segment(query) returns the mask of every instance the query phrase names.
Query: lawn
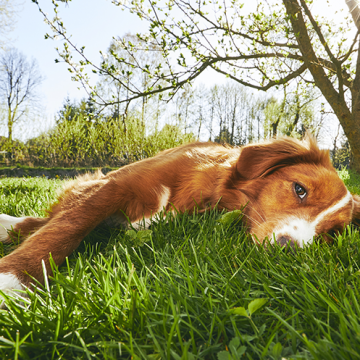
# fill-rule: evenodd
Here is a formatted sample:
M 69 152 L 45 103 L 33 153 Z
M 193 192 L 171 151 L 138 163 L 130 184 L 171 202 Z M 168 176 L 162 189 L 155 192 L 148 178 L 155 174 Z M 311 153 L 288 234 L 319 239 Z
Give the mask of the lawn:
M 94 230 L 82 245 L 55 274 L 50 282 L 30 295 L 30 299 L 23 303 L 7 300 L 8 310 L 0 310 L 0 354 L 2 359 L 256 359 L 360 359 L 360 239 L 359 232 L 351 227 L 331 245 L 315 243 L 295 253 L 275 246 L 266 250 L 253 244 L 240 224 L 236 213 L 231 216 L 212 211 L 199 216 L 183 214 L 156 221 L 148 231 L 101 228 Z M 61 180 L 39 179 L 1 179 L 0 184 L 0 211 L 14 216 L 43 214 L 43 210 L 54 197 L 55 190 L 61 186 Z M 360 192 L 360 178 L 343 170 L 340 174 L 352 192 Z M 9 252 L 9 247 L 1 247 L 2 254 Z

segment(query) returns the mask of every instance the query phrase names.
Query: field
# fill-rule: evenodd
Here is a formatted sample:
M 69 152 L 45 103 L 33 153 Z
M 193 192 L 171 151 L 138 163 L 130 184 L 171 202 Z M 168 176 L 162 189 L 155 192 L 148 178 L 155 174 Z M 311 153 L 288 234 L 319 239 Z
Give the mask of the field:
M 92 232 L 81 246 L 55 274 L 52 280 L 34 293 L 23 303 L 7 299 L 8 310 L 0 310 L 0 358 L 8 359 L 230 359 L 360 359 L 360 238 L 358 230 L 350 227 L 330 245 L 316 243 L 295 253 L 275 246 L 265 250 L 254 245 L 239 224 L 238 214 L 227 215 L 212 211 L 199 216 L 183 214 L 155 221 L 150 230 L 139 231 L 119 229 L 99 228 Z M 61 186 L 61 180 L 7 178 L 0 181 L 0 211 L 14 216 L 31 215 L 44 215 L 43 210 L 55 195 L 55 190 Z M 351 191 L 360 193 L 360 177 L 343 170 L 340 174 Z M 1 248 L 1 256 L 10 251 L 14 246 Z

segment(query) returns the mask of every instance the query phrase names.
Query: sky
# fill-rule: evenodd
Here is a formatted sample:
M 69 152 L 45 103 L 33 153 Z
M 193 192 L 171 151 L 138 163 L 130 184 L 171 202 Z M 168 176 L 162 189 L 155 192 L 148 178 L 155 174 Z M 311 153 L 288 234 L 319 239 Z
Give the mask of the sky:
M 67 69 L 67 64 L 54 62 L 57 55 L 55 48 L 62 46 L 61 41 L 45 40 L 44 35 L 50 31 L 36 5 L 30 0 L 14 0 L 19 2 L 19 10 L 18 19 L 14 30 L 10 35 L 12 40 L 9 45 L 15 47 L 29 58 L 33 58 L 37 60 L 41 72 L 45 78 L 38 90 L 43 104 L 41 116 L 41 127 L 37 122 L 32 129 L 26 128 L 27 137 L 35 135 L 39 132 L 46 130 L 53 125 L 55 115 L 60 109 L 66 97 L 79 100 L 88 96 L 82 88 L 79 89 L 79 83 L 71 81 L 71 76 Z M 59 2 L 61 10 L 60 14 L 66 26 L 68 33 L 72 35 L 72 41 L 79 46 L 85 46 L 85 51 L 88 57 L 99 64 L 100 60 L 99 50 L 106 51 L 111 41 L 113 36 L 121 36 L 128 32 L 142 32 L 147 30 L 147 25 L 136 16 L 113 5 L 110 0 L 72 0 L 67 7 Z M 315 0 L 315 11 L 319 12 L 324 15 L 335 16 L 335 11 L 341 8 L 347 9 L 344 0 Z M 210 86 L 216 83 L 225 82 L 225 77 L 213 72 L 202 77 L 198 81 Z M 51 0 L 39 0 L 40 5 L 49 15 L 51 19 L 53 15 Z M 6 135 L 1 133 L 5 130 L 0 128 L 0 135 Z
M 72 99 L 81 99 L 88 96 L 78 83 L 73 81 L 65 63 L 54 63 L 57 57 L 56 47 L 62 48 L 61 41 L 45 40 L 44 35 L 50 31 L 49 27 L 44 21 L 43 16 L 39 11 L 37 5 L 28 0 L 24 0 L 18 18 L 16 29 L 10 34 L 13 40 L 11 44 L 29 58 L 35 58 L 44 77 L 44 81 L 38 90 L 41 97 L 41 103 L 45 105 L 42 111 L 49 123 L 62 106 L 64 99 L 68 96 Z M 64 20 L 69 34 L 72 34 L 72 39 L 77 45 L 86 47 L 86 52 L 90 58 L 100 60 L 99 50 L 106 51 L 113 36 L 120 35 L 135 28 L 140 29 L 142 24 L 137 17 L 123 11 L 106 0 L 74 0 L 68 6 L 61 6 L 61 15 Z M 38 1 L 51 18 L 53 14 L 51 1 L 47 0 L 43 1 Z

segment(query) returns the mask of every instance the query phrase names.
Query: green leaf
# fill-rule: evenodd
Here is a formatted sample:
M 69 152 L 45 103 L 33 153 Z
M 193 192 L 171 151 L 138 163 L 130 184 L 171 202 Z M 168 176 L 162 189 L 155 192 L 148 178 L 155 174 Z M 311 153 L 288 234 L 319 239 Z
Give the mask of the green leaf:
M 124 233 L 132 239 L 136 239 L 137 238 L 137 234 L 136 231 L 131 229 L 131 230 L 126 231 L 126 233 Z
M 236 352 L 236 359 L 240 360 L 243 355 L 245 352 L 247 348 L 246 346 L 242 346 L 238 348 Z
M 137 237 L 138 239 L 145 240 L 150 239 L 152 232 L 152 230 L 140 230 L 139 232 L 138 230 Z
M 230 342 L 228 346 L 229 347 L 229 351 L 222 351 L 217 354 L 218 358 L 218 360 L 241 360 L 242 355 L 244 354 L 246 350 L 246 346 L 240 346 L 240 340 L 237 336 L 230 341 Z
M 218 360 L 234 360 L 234 359 L 228 351 L 222 351 L 217 354 Z
M 276 343 L 272 350 L 272 354 L 274 355 L 275 359 L 279 359 L 281 355 L 282 351 L 282 347 L 281 343 L 277 342 L 279 343 Z
M 240 339 L 238 337 L 234 337 L 230 342 L 229 345 L 229 349 L 235 349 L 235 350 L 239 347 L 240 343 Z
M 261 336 L 264 332 L 266 328 L 266 324 L 264 324 L 260 327 L 259 332 L 259 336 Z
M 240 360 L 242 355 L 244 354 L 246 350 L 246 346 L 240 346 L 240 339 L 237 337 L 236 337 L 232 339 L 229 344 L 229 349 L 233 358 L 237 360 Z
M 256 311 L 262 307 L 267 303 L 267 299 L 263 298 L 259 298 L 261 299 L 256 299 L 250 302 L 248 306 L 248 311 L 249 309 L 250 316 Z
M 247 342 L 251 342 L 253 340 L 257 338 L 257 336 L 251 335 L 241 335 L 243 341 Z
M 231 308 L 231 313 L 234 314 L 242 316 L 249 317 L 249 316 L 245 308 L 243 307 L 237 307 L 232 309 Z
M 218 221 L 223 224 L 226 225 L 231 225 L 235 220 L 239 219 L 242 214 L 241 210 L 234 210 L 234 211 L 223 214 L 221 217 Z

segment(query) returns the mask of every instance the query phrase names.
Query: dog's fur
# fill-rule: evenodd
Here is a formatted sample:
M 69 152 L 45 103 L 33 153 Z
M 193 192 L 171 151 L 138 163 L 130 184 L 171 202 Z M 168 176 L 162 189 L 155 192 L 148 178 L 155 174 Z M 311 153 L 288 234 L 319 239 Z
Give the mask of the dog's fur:
M 186 210 L 192 211 L 195 207 L 201 211 L 216 206 L 220 209 L 232 210 L 244 207 L 246 224 L 255 241 L 261 243 L 266 237 L 283 245 L 301 246 L 312 242 L 315 236 L 322 235 L 325 241 L 331 241 L 329 234 L 342 231 L 345 225 L 360 217 L 360 202 L 358 197 L 350 194 L 332 166 L 328 151 L 319 149 L 314 139 L 309 137 L 302 142 L 295 139 L 285 138 L 237 148 L 211 143 L 192 143 L 162 152 L 153 158 L 143 160 L 114 171 L 105 176 L 98 172 L 93 175 L 87 175 L 67 184 L 56 202 L 49 211 L 47 218 L 15 218 L 0 214 L 0 222 L 3 226 L 0 240 L 9 244 L 11 235 L 19 236 L 23 243 L 13 252 L 0 260 L 0 290 L 9 291 L 30 285 L 30 275 L 39 281 L 44 283 L 42 262 L 46 264 L 47 274 L 51 274 L 49 253 L 59 266 L 72 252 L 89 232 L 104 221 L 119 224 L 127 224 L 126 216 L 134 226 L 139 226 L 144 218 L 147 225 L 153 216 L 161 211 Z

